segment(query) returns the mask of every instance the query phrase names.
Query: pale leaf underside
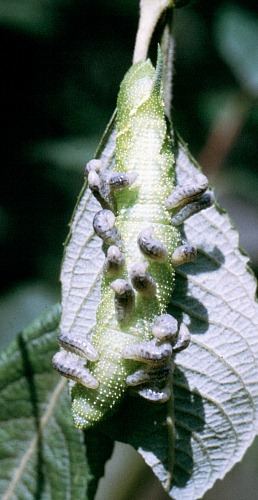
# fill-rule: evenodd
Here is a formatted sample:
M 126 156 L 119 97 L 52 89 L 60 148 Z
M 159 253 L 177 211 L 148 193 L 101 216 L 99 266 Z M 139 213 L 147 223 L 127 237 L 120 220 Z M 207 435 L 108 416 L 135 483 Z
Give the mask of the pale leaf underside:
M 189 500 L 199 498 L 241 458 L 257 432 L 258 386 L 257 382 L 258 324 L 257 305 L 255 301 L 255 281 L 251 273 L 246 269 L 247 259 L 238 248 L 238 235 L 227 215 L 217 207 L 212 207 L 192 217 L 184 226 L 184 236 L 199 247 L 198 260 L 177 269 L 176 287 L 171 300 L 171 312 L 188 325 L 192 335 L 191 346 L 176 357 L 176 370 L 174 376 L 174 396 L 176 431 L 174 479 L 170 493 L 173 498 Z M 100 298 L 100 287 L 104 257 L 102 252 L 100 239 L 93 233 L 91 220 L 99 205 L 86 188 L 79 202 L 72 225 L 71 236 L 66 251 L 62 274 L 63 297 L 62 302 L 63 312 L 61 327 L 63 331 L 82 331 L 86 336 L 94 325 L 96 311 Z M 133 427 L 126 430 L 126 438 L 122 430 L 119 438 L 134 445 L 153 469 L 164 485 L 168 477 L 167 461 L 162 462 L 156 455 L 157 448 L 166 450 L 166 433 L 161 434 L 159 444 L 156 435 L 148 435 L 148 429 L 142 429 L 141 437 L 144 447 L 135 437 Z M 178 182 L 191 177 L 196 168 L 184 146 L 180 144 L 176 167 Z
M 215 206 L 194 216 L 185 223 L 184 232 L 187 239 L 198 246 L 199 252 L 197 261 L 178 269 L 176 288 L 172 298 L 171 306 L 188 326 L 192 334 L 192 342 L 189 348 L 176 357 L 177 369 L 174 376 L 175 412 L 178 439 L 176 445 L 176 465 L 174 473 L 175 485 L 172 489 L 173 497 L 182 499 L 199 498 L 211 487 L 217 478 L 222 478 L 235 463 L 240 460 L 257 432 L 258 387 L 257 383 L 258 335 L 258 308 L 255 299 L 256 283 L 252 274 L 246 268 L 248 260 L 238 248 L 239 240 L 237 232 L 226 214 Z M 177 160 L 177 176 L 180 183 L 191 175 L 192 170 L 196 168 L 191 160 L 185 147 L 181 145 Z

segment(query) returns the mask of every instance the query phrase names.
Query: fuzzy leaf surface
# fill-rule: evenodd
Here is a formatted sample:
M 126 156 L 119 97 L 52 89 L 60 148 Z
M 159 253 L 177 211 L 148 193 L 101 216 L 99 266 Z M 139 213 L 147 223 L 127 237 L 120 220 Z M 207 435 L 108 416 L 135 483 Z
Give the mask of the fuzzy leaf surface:
M 171 302 L 170 312 L 188 325 L 192 335 L 192 342 L 188 349 L 177 355 L 173 386 L 174 390 L 174 411 L 176 431 L 176 440 L 172 441 L 173 451 L 168 445 L 170 432 L 168 422 L 173 416 L 172 408 L 151 410 L 148 403 L 126 399 L 117 414 L 103 425 L 103 430 L 113 438 L 134 445 L 166 488 L 169 480 L 171 456 L 174 457 L 173 484 L 170 493 L 173 498 L 190 500 L 202 497 L 218 478 L 222 478 L 243 455 L 252 442 L 257 431 L 258 388 L 257 383 L 258 333 L 257 304 L 254 299 L 256 284 L 253 276 L 247 268 L 248 258 L 238 249 L 238 235 L 227 215 L 219 208 L 215 206 L 194 216 L 185 223 L 182 236 L 197 245 L 199 250 L 197 261 L 178 268 L 176 286 Z M 95 316 L 100 297 L 100 286 L 104 256 L 101 249 L 101 242 L 92 231 L 92 217 L 99 206 L 86 189 L 81 198 L 73 221 L 70 239 L 66 251 L 63 270 L 63 318 L 61 323 L 67 328 L 82 328 L 88 333 L 95 323 Z M 176 154 L 176 172 L 179 183 L 195 174 L 197 168 L 185 146 L 181 143 Z M 107 169 L 112 165 L 114 152 L 112 148 L 107 153 Z

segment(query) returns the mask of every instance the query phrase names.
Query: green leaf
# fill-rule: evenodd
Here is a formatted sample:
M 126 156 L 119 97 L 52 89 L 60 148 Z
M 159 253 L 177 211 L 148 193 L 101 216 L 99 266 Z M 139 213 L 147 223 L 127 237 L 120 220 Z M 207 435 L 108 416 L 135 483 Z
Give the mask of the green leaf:
M 257 431 L 257 359 L 258 355 L 257 320 L 257 305 L 254 299 L 256 282 L 246 267 L 248 258 L 238 249 L 238 234 L 225 213 L 215 206 L 192 217 L 184 226 L 184 236 L 196 243 L 199 249 L 199 255 L 196 262 L 182 266 L 177 273 L 176 288 L 171 301 L 171 312 L 188 325 L 192 335 L 191 346 L 176 357 L 176 370 L 174 374 L 174 407 L 176 431 L 176 442 L 171 439 L 173 425 L 173 409 L 155 405 L 127 397 L 116 415 L 103 423 L 100 429 L 114 439 L 133 444 L 166 488 L 169 482 L 171 461 L 174 455 L 173 483 L 170 493 L 173 498 L 193 500 L 202 496 L 218 478 L 222 478 L 242 456 L 252 442 Z M 102 244 L 92 231 L 92 217 L 99 206 L 87 189 L 82 193 L 73 221 L 62 272 L 63 292 L 63 316 L 60 324 L 71 330 L 83 327 L 85 334 L 94 325 L 97 306 L 100 299 L 100 286 L 103 262 Z M 177 177 L 180 182 L 193 175 L 197 168 L 185 146 L 181 143 L 177 153 Z M 114 150 L 114 137 L 101 152 L 108 168 L 112 165 Z
M 74 429 L 70 415 L 70 405 L 66 381 L 55 373 L 51 365 L 51 360 L 57 346 L 56 338 L 58 325 L 60 317 L 60 306 L 56 305 L 48 313 L 35 321 L 21 332 L 18 336 L 1 355 L 0 362 L 0 419 L 1 423 L 0 440 L 0 495 L 2 499 L 26 498 L 26 500 L 38 498 L 51 499 L 62 499 L 86 498 L 87 478 L 87 463 L 83 443 L 83 434 Z
M 228 4 L 219 10 L 215 26 L 215 31 L 217 46 L 222 56 L 244 88 L 248 90 L 257 97 L 258 91 L 258 53 L 257 49 L 258 43 L 258 17 L 245 10 L 238 7 L 232 4 Z

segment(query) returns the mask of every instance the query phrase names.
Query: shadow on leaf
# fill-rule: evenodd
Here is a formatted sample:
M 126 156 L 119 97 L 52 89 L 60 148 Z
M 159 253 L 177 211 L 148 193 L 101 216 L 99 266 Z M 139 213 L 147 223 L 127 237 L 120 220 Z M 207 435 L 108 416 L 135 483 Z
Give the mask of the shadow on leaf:
M 205 419 L 204 407 L 201 396 L 198 392 L 191 392 L 186 378 L 182 371 L 176 366 L 173 379 L 174 405 L 174 414 L 176 431 L 175 452 L 174 482 L 177 487 L 181 488 L 185 487 L 191 476 L 193 468 L 193 455 L 191 441 L 192 435 L 196 432 L 200 433 L 204 427 Z

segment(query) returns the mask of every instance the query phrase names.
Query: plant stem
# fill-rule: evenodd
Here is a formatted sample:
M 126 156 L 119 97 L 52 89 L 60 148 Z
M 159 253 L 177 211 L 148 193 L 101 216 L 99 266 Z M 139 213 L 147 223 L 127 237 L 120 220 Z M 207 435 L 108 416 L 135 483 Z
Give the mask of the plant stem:
M 173 6 L 173 2 L 170 0 L 140 0 L 140 16 L 133 58 L 133 64 L 137 63 L 137 62 L 146 60 L 151 39 L 152 35 L 157 24 L 161 16 L 166 9 Z

